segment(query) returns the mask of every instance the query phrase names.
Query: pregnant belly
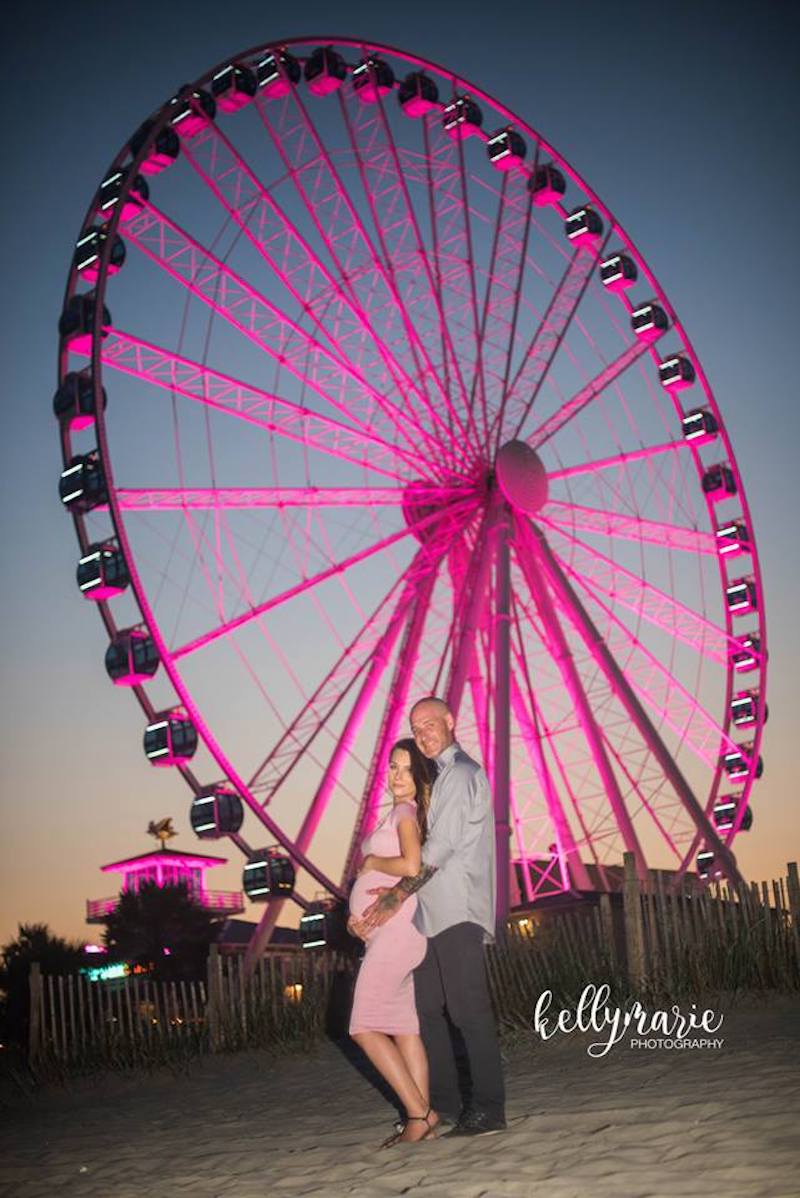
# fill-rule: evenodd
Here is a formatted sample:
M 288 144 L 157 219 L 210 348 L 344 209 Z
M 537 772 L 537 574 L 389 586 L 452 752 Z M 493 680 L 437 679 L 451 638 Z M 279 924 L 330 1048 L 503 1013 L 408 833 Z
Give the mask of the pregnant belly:
M 367 907 L 371 905 L 378 896 L 369 894 L 369 890 L 379 887 L 390 887 L 395 885 L 400 879 L 376 870 L 368 870 L 357 878 L 350 895 L 349 904 L 350 913 L 356 918 L 360 918 Z M 403 917 L 410 920 L 416 906 L 416 896 L 412 895 L 402 905 L 399 912 L 393 918 Z

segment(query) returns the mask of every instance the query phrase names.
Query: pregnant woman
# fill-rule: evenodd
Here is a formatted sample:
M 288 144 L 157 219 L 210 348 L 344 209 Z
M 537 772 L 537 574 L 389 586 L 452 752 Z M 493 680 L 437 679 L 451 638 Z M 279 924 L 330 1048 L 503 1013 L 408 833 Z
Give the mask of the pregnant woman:
M 412 972 L 426 957 L 427 939 L 411 922 L 418 901 L 414 894 L 401 905 L 396 915 L 366 937 L 366 951 L 356 982 L 349 1032 L 397 1095 L 407 1113 L 403 1128 L 380 1146 L 433 1138 L 440 1117 L 430 1106 L 427 1056 L 421 1039 L 415 1003 Z M 374 901 L 374 889 L 394 885 L 398 878 L 417 875 L 421 866 L 421 847 L 425 840 L 427 807 L 432 781 L 431 766 L 411 738 L 397 741 L 390 754 L 388 783 L 394 807 L 361 846 L 363 861 L 350 896 L 350 930 L 358 933 L 358 922 L 364 910 Z

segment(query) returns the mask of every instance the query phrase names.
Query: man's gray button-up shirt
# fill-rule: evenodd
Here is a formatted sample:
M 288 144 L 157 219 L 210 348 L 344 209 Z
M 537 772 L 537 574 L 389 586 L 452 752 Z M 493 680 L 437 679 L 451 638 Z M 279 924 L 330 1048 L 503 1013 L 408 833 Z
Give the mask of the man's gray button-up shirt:
M 418 906 L 413 918 L 416 927 L 428 938 L 456 924 L 467 921 L 477 923 L 485 929 L 484 942 L 493 941 L 495 932 L 495 840 L 494 815 L 488 780 L 484 769 L 454 742 L 436 758 L 438 772 L 432 791 L 428 815 L 428 837 L 422 849 L 423 864 L 437 866 L 437 871 L 417 893 Z

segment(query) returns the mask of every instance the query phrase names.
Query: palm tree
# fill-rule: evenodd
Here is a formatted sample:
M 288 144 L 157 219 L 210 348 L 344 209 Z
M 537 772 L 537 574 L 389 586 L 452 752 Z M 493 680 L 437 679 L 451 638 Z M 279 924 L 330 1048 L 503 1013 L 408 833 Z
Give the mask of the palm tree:
M 77 973 L 83 961 L 83 945 L 78 941 L 70 941 L 52 934 L 46 924 L 19 924 L 17 938 L 0 947 L 0 990 L 4 991 L 0 1016 L 3 1038 L 10 1042 L 25 1044 L 27 1040 L 29 1012 L 29 976 L 31 964 L 38 961 L 43 974 L 58 976 Z
M 115 910 L 106 917 L 103 938 L 109 952 L 109 959 L 123 960 L 153 971 L 156 976 L 165 979 L 203 977 L 209 946 L 215 938 L 217 923 L 190 895 L 185 882 L 162 887 L 153 881 L 144 881 L 138 892 L 124 891 Z

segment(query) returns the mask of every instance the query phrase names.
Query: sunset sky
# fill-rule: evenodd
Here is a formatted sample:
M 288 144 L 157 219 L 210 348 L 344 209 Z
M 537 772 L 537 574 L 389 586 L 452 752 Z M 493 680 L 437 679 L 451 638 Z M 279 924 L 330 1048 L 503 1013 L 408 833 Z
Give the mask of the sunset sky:
M 225 843 L 200 847 L 188 827 L 189 792 L 178 776 L 149 766 L 141 751 L 142 714 L 131 695 L 111 685 L 103 669 L 104 633 L 96 612 L 78 594 L 74 579 L 77 541 L 56 494 L 62 458 L 51 406 L 57 371 L 57 323 L 73 245 L 88 201 L 115 151 L 162 99 L 221 59 L 258 43 L 295 35 L 357 36 L 393 44 L 455 69 L 532 123 L 578 170 L 616 214 L 652 267 L 689 333 L 724 414 L 746 485 L 764 574 L 770 643 L 769 719 L 763 743 L 765 773 L 751 794 L 754 828 L 734 845 L 741 872 L 750 880 L 778 878 L 800 853 L 797 712 L 800 662 L 797 607 L 800 559 L 793 496 L 799 450 L 794 301 L 798 274 L 797 202 L 800 174 L 796 147 L 798 8 L 790 3 L 561 4 L 461 1 L 373 6 L 308 0 L 299 15 L 295 6 L 241 0 L 224 8 L 201 0 L 116 6 L 86 0 L 68 7 L 50 1 L 38 6 L 15 4 L 6 39 L 3 79 L 4 184 L 0 198 L 5 292 L 2 327 L 5 420 L 2 439 L 3 684 L 0 939 L 10 940 L 20 922 L 43 921 L 62 936 L 97 938 L 84 922 L 84 899 L 111 893 L 100 865 L 151 848 L 147 822 L 171 814 L 181 835 L 170 846 L 221 854 L 231 863 L 209 875 L 214 888 L 240 889 L 241 857 Z

